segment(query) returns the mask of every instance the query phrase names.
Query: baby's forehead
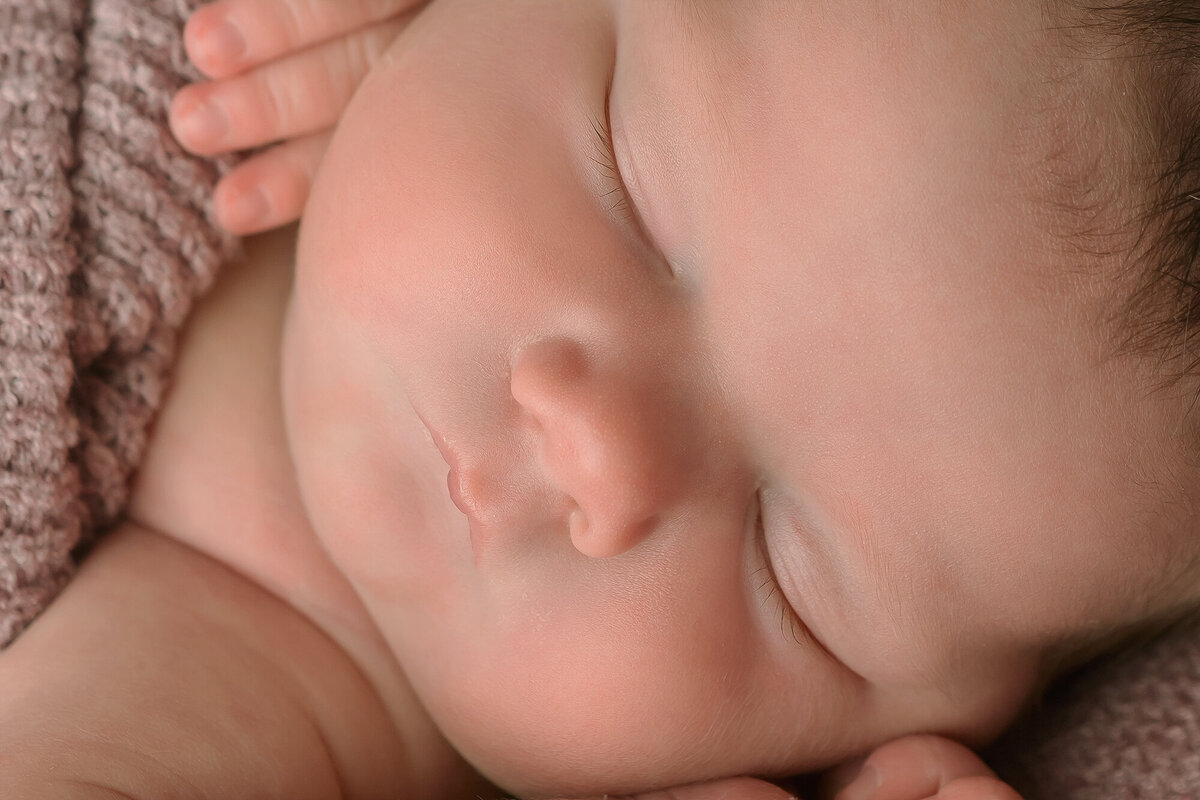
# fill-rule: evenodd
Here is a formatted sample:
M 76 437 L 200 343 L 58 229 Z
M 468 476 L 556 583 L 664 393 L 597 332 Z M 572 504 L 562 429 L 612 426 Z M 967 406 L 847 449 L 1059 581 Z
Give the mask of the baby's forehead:
M 764 2 L 618 4 L 612 101 L 614 124 L 659 141 L 660 148 L 646 147 L 637 157 L 679 162 L 781 160 L 801 162 L 833 157 L 862 161 L 862 179 L 869 179 L 869 167 L 890 160 L 922 161 L 947 173 L 960 167 L 926 145 L 949 133 L 988 149 L 990 174 L 978 175 L 980 193 L 1024 189 L 1046 209 L 1064 206 L 1066 193 L 1044 196 L 1061 185 L 1074 198 L 1095 174 L 1086 156 L 1112 144 L 1117 126 L 1097 125 L 1096 104 L 1102 102 L 1108 76 L 1103 67 L 1082 69 L 1078 57 L 1042 11 L 1041 0 L 979 6 L 926 1 L 863 4 Z M 762 176 L 749 169 L 731 177 L 753 181 Z
M 1014 223 L 1034 223 L 1057 258 L 1071 257 L 1064 269 L 1093 268 L 1120 250 L 1142 176 L 1130 174 L 1128 154 L 1144 149 L 1137 121 L 1122 97 L 1136 95 L 1134 78 L 1123 59 L 1096 57 L 1083 48 L 1064 4 L 1033 0 L 981 5 L 925 1 L 857 4 L 766 2 L 739 4 L 682 4 L 676 16 L 683 48 L 666 51 L 679 71 L 662 78 L 705 82 L 703 117 L 729 137 L 729 150 L 751 153 L 764 138 L 794 136 L 793 158 L 809 158 L 813 132 L 851 145 L 837 150 L 842 157 L 877 163 L 888 158 L 910 159 L 947 173 L 961 167 L 927 144 L 948 130 L 987 151 L 987 171 L 974 175 L 979 192 L 1013 196 Z M 664 15 L 645 19 L 647 26 L 670 22 Z
M 737 120 L 749 121 L 746 133 L 764 134 L 761 117 L 772 113 L 800 123 L 859 113 L 858 124 L 870 125 L 872 106 L 918 102 L 938 106 L 946 122 L 1000 106 L 1013 119 L 1008 125 L 1022 128 L 1030 141 L 1013 147 L 1015 156 L 1031 142 L 1063 133 L 1070 113 L 1095 98 L 1080 90 L 1078 54 L 1043 12 L 1043 0 L 1029 0 L 982 6 L 920 0 L 858 4 L 827 2 L 804 3 L 753 0 L 743 3 L 617 2 L 614 91 L 622 81 L 647 83 L 666 92 L 688 85 L 695 89 L 689 99 L 707 104 L 707 115 L 736 127 Z M 1061 102 L 1064 94 L 1074 91 L 1068 103 Z M 632 63 L 622 76 L 623 61 Z

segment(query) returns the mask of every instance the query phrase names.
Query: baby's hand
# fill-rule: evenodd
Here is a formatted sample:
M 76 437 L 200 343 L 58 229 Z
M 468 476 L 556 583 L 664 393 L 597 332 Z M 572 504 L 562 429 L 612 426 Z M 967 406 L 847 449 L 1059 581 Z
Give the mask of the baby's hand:
M 951 740 L 931 735 L 914 735 L 892 741 L 877 749 L 864 760 L 862 768 L 851 782 L 834 795 L 834 800 L 1022 800 L 1013 789 L 1001 781 L 971 750 Z M 836 769 L 829 777 L 836 783 L 839 777 Z
M 1022 800 L 1013 789 L 998 779 L 972 751 L 952 740 L 930 735 L 913 735 L 889 742 L 858 762 L 836 768 L 823 776 L 815 800 L 960 800 Z M 793 800 L 786 791 L 766 781 L 742 777 L 680 787 L 667 791 L 638 795 L 625 800 Z
M 765 781 L 749 778 L 732 778 L 697 784 L 632 796 L 605 795 L 601 798 L 592 798 L 591 800 L 668 800 L 793 800 L 792 796 L 782 789 Z
M 175 96 L 170 112 L 171 129 L 184 148 L 201 155 L 213 155 L 278 143 L 239 165 L 218 184 L 213 200 L 220 225 L 237 234 L 250 234 L 286 224 L 299 218 L 313 175 L 325 151 L 331 131 L 361 80 L 427 0 L 217 0 L 195 11 L 185 27 L 184 38 L 189 58 L 211 81 L 186 87 Z

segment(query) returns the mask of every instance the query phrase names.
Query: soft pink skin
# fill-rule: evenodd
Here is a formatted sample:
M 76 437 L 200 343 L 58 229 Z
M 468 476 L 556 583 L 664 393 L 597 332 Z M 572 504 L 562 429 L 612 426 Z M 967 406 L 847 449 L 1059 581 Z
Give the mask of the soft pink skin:
M 1069 270 L 1030 204 L 1037 153 L 1029 148 L 1030 89 L 1041 85 L 1033 55 L 1049 41 L 1025 3 L 971 4 L 970 13 L 930 0 L 860 10 L 843 3 L 483 2 L 440 0 L 418 18 L 364 84 L 327 152 L 303 225 L 285 368 L 289 434 L 307 508 L 328 552 L 354 584 L 438 724 L 469 759 L 504 786 L 530 794 L 619 792 L 735 774 L 786 774 L 829 764 L 910 731 L 933 730 L 980 742 L 1005 725 L 1035 684 L 1039 656 L 1059 637 L 1125 621 L 1181 601 L 1167 580 L 1188 564 L 1190 518 L 1161 501 L 1180 473 L 1179 400 L 1145 391 L 1134 359 L 1111 357 L 1104 275 Z M 611 203 L 594 132 L 615 63 L 611 110 L 619 166 L 657 251 Z M 762 492 L 766 550 L 782 588 L 773 591 L 755 530 L 757 493 Z M 784 596 L 814 637 L 780 620 Z M 446 491 L 452 461 L 469 522 Z

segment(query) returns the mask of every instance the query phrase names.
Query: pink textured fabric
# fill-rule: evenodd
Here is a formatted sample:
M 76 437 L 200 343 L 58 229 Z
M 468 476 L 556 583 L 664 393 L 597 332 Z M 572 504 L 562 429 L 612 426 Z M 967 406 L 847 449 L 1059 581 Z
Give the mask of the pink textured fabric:
M 1050 692 L 1043 706 L 1009 731 L 989 754 L 989 763 L 1029 800 L 1197 800 L 1200 796 L 1200 626 L 1191 625 L 1167 633 L 1145 646 L 1119 653 L 1092 664 Z
M 232 253 L 233 239 L 221 235 L 205 214 L 218 167 L 185 154 L 168 134 L 164 119 L 170 97 L 190 74 L 181 45 L 181 26 L 194 2 L 175 0 L 0 0 L 0 437 L 0 647 L 7 643 L 49 602 L 73 572 L 71 553 L 94 532 L 113 522 L 126 500 L 129 476 L 141 457 L 150 420 L 162 401 L 178 330 L 197 295 L 211 283 L 218 265 Z

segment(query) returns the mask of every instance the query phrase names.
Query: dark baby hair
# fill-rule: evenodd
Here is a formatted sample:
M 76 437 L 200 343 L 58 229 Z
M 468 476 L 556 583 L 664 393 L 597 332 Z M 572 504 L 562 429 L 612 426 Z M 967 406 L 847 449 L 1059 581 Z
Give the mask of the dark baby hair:
M 1125 240 L 1124 260 L 1131 293 L 1119 319 L 1125 350 L 1156 355 L 1165 384 L 1188 382 L 1193 404 L 1200 375 L 1200 0 L 1113 0 L 1099 4 L 1080 4 L 1068 1 L 1063 30 L 1083 56 L 1114 61 L 1126 80 L 1117 88 L 1131 134 L 1128 167 L 1136 200 L 1119 235 Z
M 1062 145 L 1047 162 L 1053 185 L 1050 200 L 1070 253 L 1083 256 L 1084 263 L 1115 263 L 1118 272 L 1102 275 L 1116 297 L 1109 326 L 1116 334 L 1115 352 L 1144 357 L 1155 391 L 1177 390 L 1181 398 L 1179 436 L 1186 439 L 1193 464 L 1200 467 L 1200 0 L 1110 0 L 1089 3 L 1076 0 L 1048 0 L 1048 24 L 1066 44 L 1066 56 L 1055 69 L 1064 105 L 1084 109 L 1058 130 L 1083 146 Z M 1147 641 L 1176 626 L 1200 623 L 1199 609 L 1178 608 L 1155 620 L 1141 620 L 1117 630 L 1096 631 L 1051 649 L 1043 663 L 1042 678 L 1046 683 L 1106 652 Z M 1091 75 L 1091 80 L 1075 80 L 1077 74 Z

